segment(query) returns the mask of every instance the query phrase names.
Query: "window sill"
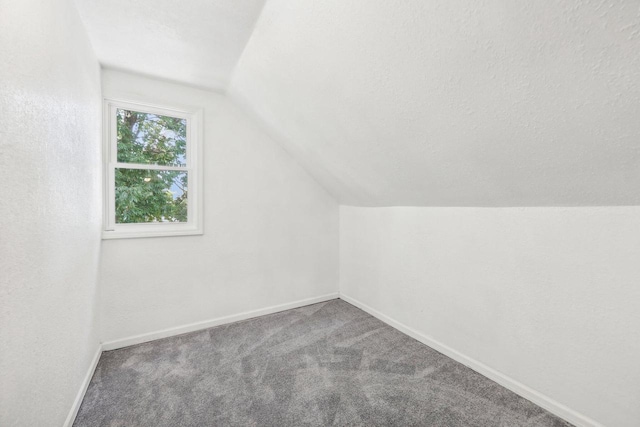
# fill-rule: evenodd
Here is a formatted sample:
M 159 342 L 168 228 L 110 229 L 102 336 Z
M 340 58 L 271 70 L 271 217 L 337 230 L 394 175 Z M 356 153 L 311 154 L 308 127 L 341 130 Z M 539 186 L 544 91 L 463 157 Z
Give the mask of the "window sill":
M 200 229 L 184 229 L 180 230 L 172 230 L 136 231 L 130 230 L 102 231 L 102 239 L 105 240 L 119 239 L 142 238 L 165 237 L 186 236 L 203 235 L 203 231 Z

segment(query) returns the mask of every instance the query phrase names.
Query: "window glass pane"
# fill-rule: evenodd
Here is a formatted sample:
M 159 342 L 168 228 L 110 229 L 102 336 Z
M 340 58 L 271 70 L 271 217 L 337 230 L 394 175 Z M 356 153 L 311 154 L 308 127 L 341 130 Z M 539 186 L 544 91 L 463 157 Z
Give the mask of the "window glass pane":
M 152 164 L 170 166 L 186 166 L 186 119 L 165 116 L 122 109 L 117 109 L 116 113 L 117 125 L 117 161 L 125 163 Z
M 187 222 L 187 185 L 188 179 L 187 172 L 176 171 L 150 170 L 115 168 L 115 199 L 116 223 L 183 222 Z

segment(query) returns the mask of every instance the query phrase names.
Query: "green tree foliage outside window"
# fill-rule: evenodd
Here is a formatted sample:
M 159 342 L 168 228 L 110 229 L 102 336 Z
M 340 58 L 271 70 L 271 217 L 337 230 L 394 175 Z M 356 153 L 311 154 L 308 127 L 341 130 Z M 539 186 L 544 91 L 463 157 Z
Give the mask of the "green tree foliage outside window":
M 118 167 L 115 171 L 115 189 L 116 223 L 187 222 L 187 194 L 188 175 L 185 170 L 137 169 Z M 184 119 L 126 110 L 117 109 L 117 162 L 122 163 L 182 167 L 186 166 L 186 120 Z

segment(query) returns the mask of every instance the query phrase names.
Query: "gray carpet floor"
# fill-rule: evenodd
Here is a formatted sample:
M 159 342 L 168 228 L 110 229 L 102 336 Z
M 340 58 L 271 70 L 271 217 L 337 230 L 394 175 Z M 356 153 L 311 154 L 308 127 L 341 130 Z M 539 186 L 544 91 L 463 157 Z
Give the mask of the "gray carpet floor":
M 103 353 L 73 426 L 278 426 L 571 426 L 541 408 L 464 366 L 405 335 L 344 301 L 334 300 L 253 319 Z

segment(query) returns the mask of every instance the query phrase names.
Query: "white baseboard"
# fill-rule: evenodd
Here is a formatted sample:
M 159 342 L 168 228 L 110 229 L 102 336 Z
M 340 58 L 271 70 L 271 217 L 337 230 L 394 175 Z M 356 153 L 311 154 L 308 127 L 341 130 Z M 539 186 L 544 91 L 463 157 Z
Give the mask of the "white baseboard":
M 338 292 L 325 295 L 292 302 L 222 317 L 170 328 L 107 342 L 102 343 L 102 351 L 108 351 L 159 339 L 191 332 L 261 316 L 295 308 L 339 298 Z
M 88 387 L 96 368 L 102 352 L 102 346 L 98 344 L 98 347 L 87 372 L 84 378 L 79 391 L 75 399 L 72 407 L 64 423 L 63 427 L 72 427 Z
M 579 427 L 605 427 L 601 424 L 565 406 L 543 394 L 521 383 L 486 365 L 461 353 L 454 349 L 395 320 L 351 297 L 341 294 L 339 298 L 359 308 L 398 330 L 466 366 L 497 383 L 563 419 Z

